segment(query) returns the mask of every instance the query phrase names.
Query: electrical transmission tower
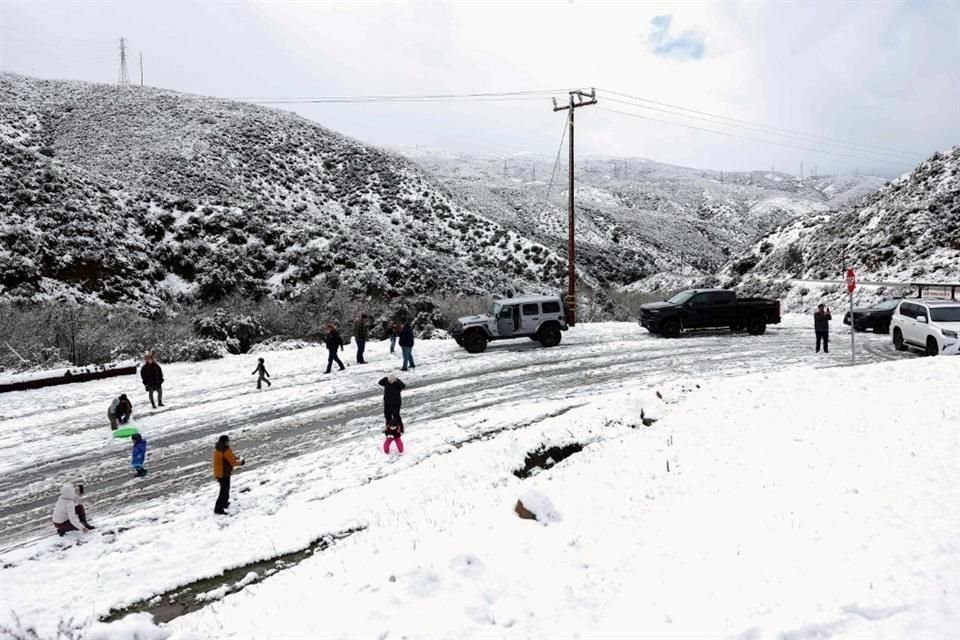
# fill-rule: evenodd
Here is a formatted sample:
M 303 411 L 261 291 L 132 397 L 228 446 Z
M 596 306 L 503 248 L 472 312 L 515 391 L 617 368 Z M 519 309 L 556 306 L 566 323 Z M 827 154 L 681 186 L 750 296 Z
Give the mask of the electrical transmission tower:
M 568 325 L 575 326 L 576 322 L 575 259 L 575 221 L 574 188 L 574 119 L 575 109 L 597 103 L 595 90 L 591 88 L 590 93 L 579 90 L 569 91 L 569 104 L 565 106 L 558 106 L 555 97 L 553 101 L 553 112 L 569 110 L 568 118 L 569 128 L 569 138 L 568 142 L 569 156 L 568 168 L 569 172 L 568 181 L 568 276 L 567 317 Z
M 120 42 L 120 65 L 118 83 L 119 87 L 128 87 L 130 82 L 127 65 L 126 46 L 125 38 L 121 37 Z

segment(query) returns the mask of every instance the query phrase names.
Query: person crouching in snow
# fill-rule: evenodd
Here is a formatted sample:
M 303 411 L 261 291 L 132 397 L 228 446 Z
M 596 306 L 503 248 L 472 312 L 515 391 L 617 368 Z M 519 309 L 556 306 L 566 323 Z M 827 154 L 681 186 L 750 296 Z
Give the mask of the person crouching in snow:
M 138 433 L 131 436 L 133 443 L 131 465 L 138 477 L 144 477 L 147 473 L 145 466 L 145 462 L 147 447 L 147 441 Z
M 125 394 L 121 394 L 118 398 L 114 399 L 108 409 L 108 418 L 110 422 L 111 429 L 116 429 L 119 424 L 126 424 L 129 420 L 132 414 L 132 404 Z
M 67 483 L 61 487 L 60 495 L 54 508 L 52 520 L 57 532 L 61 536 L 70 531 L 80 531 L 87 533 L 95 528 L 86 521 L 86 514 L 82 503 L 83 485 L 75 485 Z
M 398 453 L 403 455 L 404 447 L 401 437 L 404 430 L 402 424 L 395 418 L 387 423 L 384 433 L 386 437 L 383 446 L 384 454 L 390 454 L 390 444 L 395 441 Z
M 258 358 L 258 364 L 254 371 L 251 375 L 260 373 L 257 380 L 257 388 L 258 390 L 262 388 L 261 384 L 265 381 L 268 386 L 272 386 L 272 385 L 269 379 L 270 375 L 265 368 L 264 358 Z
M 401 392 L 405 388 L 405 384 L 400 380 L 391 374 L 381 379 L 378 384 L 384 388 L 384 412 L 386 424 L 390 424 L 394 419 L 402 429 L 403 424 L 400 415 L 400 410 L 402 405 Z
M 229 507 L 230 480 L 233 468 L 244 465 L 246 460 L 236 458 L 229 445 L 229 436 L 221 435 L 216 443 L 213 458 L 213 473 L 219 484 L 220 488 L 214 511 L 215 514 L 226 515 L 225 509 Z

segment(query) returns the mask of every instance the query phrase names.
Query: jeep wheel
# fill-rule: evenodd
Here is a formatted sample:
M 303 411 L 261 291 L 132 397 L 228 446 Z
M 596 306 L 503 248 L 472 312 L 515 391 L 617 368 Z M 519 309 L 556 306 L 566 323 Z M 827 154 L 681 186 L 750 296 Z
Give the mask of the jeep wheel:
M 927 338 L 926 344 L 925 355 L 928 356 L 935 356 L 939 354 L 940 349 L 936 339 L 931 336 Z
M 762 318 L 755 317 L 748 320 L 747 325 L 747 332 L 751 335 L 761 335 L 765 333 L 766 328 L 766 324 Z
M 670 319 L 663 322 L 661 326 L 661 332 L 664 337 L 671 338 L 678 338 L 681 332 L 681 328 L 679 320 L 675 319 Z
M 487 338 L 480 330 L 468 332 L 463 338 L 463 347 L 470 353 L 481 353 L 486 349 L 487 343 Z
M 558 345 L 561 340 L 561 334 L 559 328 L 554 325 L 550 325 L 542 328 L 539 332 L 539 340 L 543 347 L 552 347 Z
M 895 328 L 893 332 L 893 343 L 897 351 L 904 351 L 908 349 L 904 342 L 901 330 L 899 328 Z

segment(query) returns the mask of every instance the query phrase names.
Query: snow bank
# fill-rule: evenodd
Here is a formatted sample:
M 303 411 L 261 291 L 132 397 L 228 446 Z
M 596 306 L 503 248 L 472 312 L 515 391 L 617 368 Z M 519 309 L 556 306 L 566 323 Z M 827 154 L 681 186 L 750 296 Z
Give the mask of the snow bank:
M 947 638 L 960 634 L 960 488 L 960 410 L 955 401 L 958 360 L 946 359 L 740 377 L 709 384 L 655 426 L 637 430 L 619 430 L 537 477 L 533 503 L 548 495 L 564 515 L 544 528 L 519 519 L 510 510 L 523 483 L 502 472 L 501 460 L 526 434 L 512 433 L 421 462 L 384 484 L 374 483 L 326 500 L 325 515 L 366 512 L 370 529 L 284 573 L 171 623 L 176 630 L 228 637 L 294 636 L 355 637 L 820 637 Z M 592 415 L 608 418 L 628 408 L 609 397 L 577 413 L 550 419 L 574 429 Z M 315 616 L 316 602 L 338 603 Z

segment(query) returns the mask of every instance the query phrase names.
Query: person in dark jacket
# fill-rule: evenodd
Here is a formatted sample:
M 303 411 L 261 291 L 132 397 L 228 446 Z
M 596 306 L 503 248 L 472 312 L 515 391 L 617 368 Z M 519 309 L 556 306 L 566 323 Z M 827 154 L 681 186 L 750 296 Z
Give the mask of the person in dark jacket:
M 395 349 L 396 344 L 399 334 L 400 330 L 400 326 L 396 323 L 392 323 L 388 330 L 390 345 L 390 354 L 395 354 Z
M 136 473 L 137 477 L 144 477 L 147 473 L 145 466 L 146 453 L 147 449 L 147 441 L 138 433 L 131 436 L 133 443 L 131 465 Z
M 229 436 L 221 435 L 216 443 L 213 458 L 213 474 L 219 484 L 220 488 L 214 511 L 215 514 L 226 515 L 225 509 L 229 507 L 230 480 L 233 468 L 245 465 L 245 460 L 234 455 L 229 445 Z
M 145 363 L 141 368 L 140 372 L 142 381 L 148 394 L 152 407 L 163 406 L 162 397 L 162 384 L 164 380 L 162 370 L 153 357 L 152 353 L 146 353 Z M 154 404 L 154 391 L 157 395 L 157 400 Z
M 401 392 L 405 388 L 405 384 L 400 380 L 391 374 L 381 379 L 378 384 L 384 388 L 384 412 L 386 424 L 388 425 L 395 421 L 402 428 L 403 424 L 400 415 L 400 410 L 402 405 Z
M 354 338 L 356 342 L 357 354 L 357 364 L 367 364 L 364 357 L 365 344 L 368 336 L 369 328 L 368 315 L 362 314 L 359 320 L 355 323 L 354 330 Z
M 119 424 L 126 424 L 129 420 L 132 414 L 132 404 L 125 394 L 121 394 L 118 398 L 114 399 L 108 409 L 108 417 L 111 429 L 116 429 Z
M 399 342 L 401 349 L 403 362 L 401 370 L 405 371 L 409 368 L 415 368 L 415 365 L 412 354 L 412 349 L 414 345 L 414 334 L 411 323 L 408 319 L 403 325 L 399 335 Z
M 816 353 L 820 352 L 822 342 L 824 353 L 828 353 L 829 335 L 829 322 L 832 318 L 830 311 L 823 303 L 818 305 L 818 309 L 814 314 L 814 325 L 816 337 Z
M 404 451 L 404 446 L 401 437 L 404 431 L 403 426 L 396 419 L 387 423 L 384 431 L 385 437 L 383 448 L 385 454 L 390 454 L 390 444 L 396 442 L 398 453 L 402 455 Z
M 268 386 L 272 386 L 272 385 L 269 379 L 270 375 L 265 368 L 264 358 L 258 358 L 258 364 L 254 371 L 251 375 L 260 373 L 257 380 L 257 388 L 258 390 L 262 388 L 261 384 L 265 381 Z
M 328 364 L 325 373 L 330 374 L 333 363 L 337 363 L 341 371 L 345 369 L 336 352 L 344 350 L 344 344 L 339 332 L 332 324 L 327 324 L 327 333 L 325 339 L 325 344 L 328 351 Z

